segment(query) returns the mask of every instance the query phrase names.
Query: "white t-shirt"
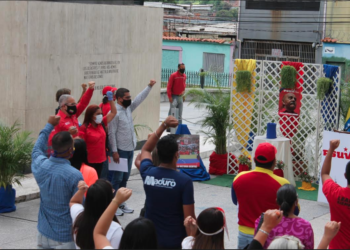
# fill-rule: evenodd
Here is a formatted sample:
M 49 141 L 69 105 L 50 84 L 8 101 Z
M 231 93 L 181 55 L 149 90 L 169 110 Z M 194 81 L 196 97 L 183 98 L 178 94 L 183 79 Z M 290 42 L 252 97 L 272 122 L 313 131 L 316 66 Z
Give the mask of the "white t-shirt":
M 185 238 L 182 243 L 182 249 L 192 249 L 193 247 L 194 242 L 195 238 L 191 236 L 189 236 Z
M 113 249 L 118 249 L 120 244 L 121 239 L 123 234 L 123 230 L 121 226 L 117 223 L 113 221 L 107 233 L 106 237 L 109 241 L 110 242 Z M 74 204 L 71 208 L 70 210 L 71 216 L 73 223 L 73 225 L 75 221 L 79 214 L 83 212 L 84 211 L 84 207 L 80 204 Z M 76 249 L 81 249 L 77 246 L 76 244 Z M 76 237 L 74 234 L 74 241 Z

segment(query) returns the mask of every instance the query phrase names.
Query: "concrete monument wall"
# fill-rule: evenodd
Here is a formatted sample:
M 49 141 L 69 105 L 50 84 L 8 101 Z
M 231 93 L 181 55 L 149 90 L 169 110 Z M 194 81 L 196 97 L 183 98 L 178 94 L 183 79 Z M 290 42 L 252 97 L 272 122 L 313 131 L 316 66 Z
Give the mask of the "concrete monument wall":
M 2 35 L 0 39 L 0 86 L 5 86 L 0 93 L 0 101 L 1 107 L 9 107 L 0 109 L 0 119 L 6 123 L 11 123 L 17 119 L 23 124 L 25 129 L 33 131 L 35 137 L 45 123 L 49 115 L 54 113 L 54 109 L 58 106 L 55 100 L 55 93 L 60 88 L 70 88 L 74 97 L 78 100 L 81 94 L 81 84 L 92 80 L 96 82 L 96 88 L 91 104 L 99 104 L 102 99 L 101 91 L 104 86 L 111 85 L 129 88 L 133 98 L 146 87 L 150 79 L 154 79 L 158 82 L 147 99 L 134 114 L 135 123 L 149 125 L 153 130 L 157 127 L 159 120 L 160 87 L 162 48 L 162 23 L 163 13 L 161 9 L 136 6 L 120 6 L 87 4 L 21 1 L 0 1 L 0 31 Z M 146 138 L 147 132 L 143 131 L 142 138 Z M 79 120 L 84 120 L 82 115 Z

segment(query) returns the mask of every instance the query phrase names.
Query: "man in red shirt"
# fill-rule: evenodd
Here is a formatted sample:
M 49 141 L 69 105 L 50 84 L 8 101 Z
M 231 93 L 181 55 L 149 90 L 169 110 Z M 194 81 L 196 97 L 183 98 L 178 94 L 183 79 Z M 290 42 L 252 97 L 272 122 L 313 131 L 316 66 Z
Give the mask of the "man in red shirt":
M 77 104 L 73 96 L 68 95 L 64 95 L 60 97 L 59 103 L 60 109 L 57 115 L 61 117 L 59 124 L 52 131 L 49 137 L 48 144 L 50 148 L 52 144 L 52 139 L 54 135 L 62 131 L 68 131 L 74 138 L 78 136 L 78 132 L 79 124 L 78 118 L 83 112 L 89 104 L 92 97 L 95 85 L 95 82 L 89 82 L 89 88 L 86 92 L 82 97 L 80 102 Z
M 238 249 L 243 249 L 250 244 L 254 237 L 255 221 L 261 214 L 269 209 L 279 209 L 277 202 L 277 192 L 282 185 L 289 184 L 289 181 L 273 174 L 276 163 L 276 157 L 277 151 L 276 147 L 269 143 L 260 143 L 255 152 L 254 159 L 256 166 L 255 170 L 242 172 L 235 177 L 231 190 L 232 200 L 235 205 L 238 205 L 238 223 L 239 227 L 238 238 Z
M 179 110 L 179 114 L 178 121 L 179 119 L 179 124 L 182 124 L 182 120 L 183 104 L 184 99 L 183 95 L 185 94 L 186 83 L 185 64 L 181 63 L 182 64 L 178 64 L 178 71 L 172 74 L 171 75 L 168 82 L 167 89 L 168 99 L 169 97 L 170 105 L 169 115 L 170 117 L 172 107 L 173 108 L 178 108 Z M 173 103 L 175 104 L 177 105 L 173 105 Z
M 330 143 L 330 148 L 325 158 L 321 173 L 321 176 L 323 184 L 323 192 L 327 199 L 329 203 L 331 216 L 331 221 L 341 222 L 341 226 L 338 234 L 334 237 L 329 246 L 329 249 L 350 249 L 350 229 L 349 225 L 350 221 L 350 161 L 346 167 L 345 178 L 347 179 L 348 187 L 342 187 L 337 184 L 333 180 L 330 176 L 332 159 L 334 151 L 338 148 L 340 144 L 340 140 L 332 140 Z

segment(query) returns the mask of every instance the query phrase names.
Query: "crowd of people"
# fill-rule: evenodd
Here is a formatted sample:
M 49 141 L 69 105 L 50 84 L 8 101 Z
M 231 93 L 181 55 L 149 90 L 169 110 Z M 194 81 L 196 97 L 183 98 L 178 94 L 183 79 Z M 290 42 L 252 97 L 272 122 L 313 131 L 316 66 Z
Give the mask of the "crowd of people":
M 115 89 L 109 86 L 102 91 L 104 101 L 99 105 L 89 105 L 94 92 L 95 82 L 90 82 L 87 86 L 83 84 L 83 94 L 77 103 L 69 89 L 58 90 L 56 98 L 59 104 L 56 115 L 50 116 L 34 147 L 32 155 L 32 171 L 40 189 L 40 206 L 38 218 L 38 232 L 37 245 L 39 249 L 154 249 L 158 248 L 175 249 L 225 249 L 225 233 L 228 237 L 226 213 L 223 209 L 215 206 L 214 199 L 212 206 L 204 210 L 196 217 L 195 211 L 194 188 L 192 179 L 185 174 L 177 171 L 176 164 L 179 157 L 179 148 L 176 139 L 171 135 L 162 136 L 167 129 L 178 127 L 179 121 L 170 115 L 154 133 L 150 134 L 135 162 L 142 178 L 146 199 L 142 215 L 123 227 L 117 217 L 135 211 L 126 204 L 133 192 L 127 186 L 133 161 L 136 144 L 132 113 L 146 98 L 156 82 L 151 80 L 148 86 L 132 101 L 130 91 L 124 88 Z M 252 171 L 242 172 L 234 178 L 231 197 L 234 204 L 238 206 L 238 249 L 314 249 L 314 233 L 310 222 L 298 216 L 302 209 L 299 204 L 296 189 L 285 179 L 274 175 L 277 149 L 268 142 L 258 145 L 254 157 L 257 168 Z M 339 145 L 339 141 L 330 141 L 330 147 L 321 172 L 324 193 L 330 203 L 331 221 L 325 225 L 324 235 L 317 249 L 350 249 L 350 228 L 347 223 L 350 219 L 350 164 L 346 165 L 345 177 L 348 181 L 348 187 L 341 187 L 330 178 L 331 162 L 334 151 Z M 108 171 L 108 162 L 112 160 L 118 163 L 122 157 L 128 160 L 128 172 Z M 78 117 L 85 111 L 83 123 L 79 124 Z

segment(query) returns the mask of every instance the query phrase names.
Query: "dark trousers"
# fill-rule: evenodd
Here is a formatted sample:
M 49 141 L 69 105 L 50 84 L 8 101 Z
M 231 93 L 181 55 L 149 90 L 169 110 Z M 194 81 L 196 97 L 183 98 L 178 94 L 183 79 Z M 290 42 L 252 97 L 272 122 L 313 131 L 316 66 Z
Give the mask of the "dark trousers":
M 101 162 L 103 163 L 89 163 L 89 166 L 93 167 L 96 171 L 98 175 L 99 180 L 101 177 L 102 170 L 103 168 L 103 164 L 105 163 Z

